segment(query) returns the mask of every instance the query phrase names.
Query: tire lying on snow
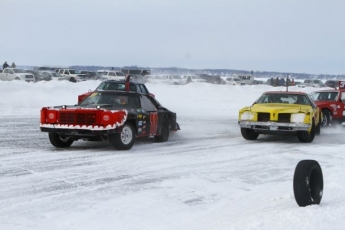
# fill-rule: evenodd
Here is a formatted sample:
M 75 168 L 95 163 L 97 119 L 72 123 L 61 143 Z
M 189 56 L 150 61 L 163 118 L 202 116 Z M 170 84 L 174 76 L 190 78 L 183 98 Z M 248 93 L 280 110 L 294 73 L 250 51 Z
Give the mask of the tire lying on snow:
M 293 181 L 293 187 L 295 199 L 299 206 L 303 207 L 314 204 L 320 204 L 322 198 L 323 192 L 323 177 L 322 170 L 318 162 L 314 160 L 301 160 L 297 165 L 295 169 Z

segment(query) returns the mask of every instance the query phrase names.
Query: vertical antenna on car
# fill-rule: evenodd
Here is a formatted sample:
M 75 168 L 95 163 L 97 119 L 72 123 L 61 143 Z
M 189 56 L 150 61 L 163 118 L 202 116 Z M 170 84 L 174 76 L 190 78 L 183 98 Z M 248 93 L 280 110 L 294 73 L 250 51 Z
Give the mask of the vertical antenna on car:
M 128 73 L 125 78 L 125 91 L 129 91 L 130 87 L 130 76 Z

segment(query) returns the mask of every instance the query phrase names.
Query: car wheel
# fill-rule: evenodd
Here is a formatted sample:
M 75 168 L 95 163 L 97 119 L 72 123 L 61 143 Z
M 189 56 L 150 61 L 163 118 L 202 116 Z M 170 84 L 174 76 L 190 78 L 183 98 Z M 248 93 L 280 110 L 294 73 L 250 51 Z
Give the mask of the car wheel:
M 70 147 L 74 141 L 70 139 L 66 138 L 63 138 L 59 135 L 55 133 L 49 133 L 48 136 L 49 134 L 49 139 L 52 145 L 59 148 L 63 148 Z
M 312 123 L 312 127 L 310 131 L 311 132 L 305 131 L 299 131 L 297 134 L 299 141 L 305 143 L 311 143 L 314 139 L 316 132 L 316 128 L 314 122 Z
M 325 109 L 322 110 L 323 115 L 323 119 L 321 125 L 322 127 L 329 126 L 331 123 L 331 115 L 329 110 Z
M 164 142 L 168 141 L 170 132 L 169 125 L 169 123 L 167 119 L 164 119 L 163 123 L 162 124 L 161 131 L 161 135 L 159 136 L 154 136 L 156 142 Z
M 121 132 L 119 133 L 112 134 L 110 138 L 110 142 L 111 142 L 115 149 L 120 150 L 129 150 L 134 145 L 135 139 L 135 134 L 133 126 L 129 123 L 126 123 L 122 128 Z
M 249 140 L 256 140 L 258 138 L 259 134 L 250 129 L 246 128 L 241 128 L 241 133 L 244 139 Z
M 321 133 L 321 116 L 319 116 L 319 120 L 320 119 L 317 126 L 316 127 L 316 135 L 320 135 Z
M 293 180 L 293 188 L 295 199 L 298 205 L 302 207 L 309 205 L 316 204 L 320 204 L 322 198 L 323 192 L 323 177 L 322 170 L 318 162 L 314 160 L 301 160 L 297 165 L 295 169 Z
M 75 78 L 71 77 L 70 80 L 70 82 L 72 82 L 76 83 L 77 82 Z

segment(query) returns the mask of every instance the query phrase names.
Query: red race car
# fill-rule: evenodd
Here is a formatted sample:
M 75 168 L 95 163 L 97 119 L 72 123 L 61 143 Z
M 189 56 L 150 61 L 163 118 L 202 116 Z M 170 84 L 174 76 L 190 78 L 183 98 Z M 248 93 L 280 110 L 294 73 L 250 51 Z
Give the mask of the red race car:
M 323 119 L 322 126 L 328 126 L 331 124 L 335 125 L 340 124 L 345 121 L 345 81 L 339 81 L 339 86 L 334 89 L 328 89 L 315 91 L 310 94 L 315 103 L 322 111 L 323 115 Z

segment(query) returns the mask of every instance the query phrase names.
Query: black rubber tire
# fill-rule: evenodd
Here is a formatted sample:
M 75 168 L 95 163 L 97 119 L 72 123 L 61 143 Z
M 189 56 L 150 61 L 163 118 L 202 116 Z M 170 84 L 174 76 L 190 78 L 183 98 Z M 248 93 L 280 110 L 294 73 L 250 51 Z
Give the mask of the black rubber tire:
M 110 137 L 110 141 L 116 150 L 127 150 L 131 149 L 134 144 L 135 140 L 135 132 L 133 127 L 132 124 L 128 123 L 125 123 L 122 128 L 121 133 L 112 134 Z
M 319 121 L 317 126 L 316 124 L 316 128 L 315 133 L 316 135 L 320 135 L 321 133 L 321 116 L 319 116 Z
M 168 120 L 165 119 L 162 124 L 161 131 L 161 135 L 157 136 L 154 136 L 156 142 L 164 142 L 168 141 L 170 133 L 169 124 Z
M 256 140 L 258 138 L 259 134 L 250 129 L 246 128 L 241 128 L 241 133 L 244 139 L 249 140 Z
M 295 199 L 298 205 L 302 207 L 309 205 L 316 204 L 320 204 L 322 198 L 323 192 L 323 176 L 321 167 L 317 161 L 313 160 L 301 160 L 297 165 L 295 169 L 293 180 L 293 188 Z
M 322 110 L 323 118 L 321 125 L 323 127 L 329 126 L 331 123 L 331 114 L 329 110 L 325 109 Z
M 75 78 L 73 77 L 71 77 L 70 80 L 70 82 L 76 83 L 77 82 Z
M 49 138 L 49 139 L 52 145 L 59 148 L 66 148 L 71 146 L 74 141 L 73 140 L 61 138 L 58 134 L 54 133 L 50 133 L 48 134 Z
M 316 128 L 314 122 L 312 124 L 312 128 L 310 132 L 306 131 L 299 131 L 297 134 L 299 141 L 303 143 L 310 143 L 314 140 L 316 133 Z

